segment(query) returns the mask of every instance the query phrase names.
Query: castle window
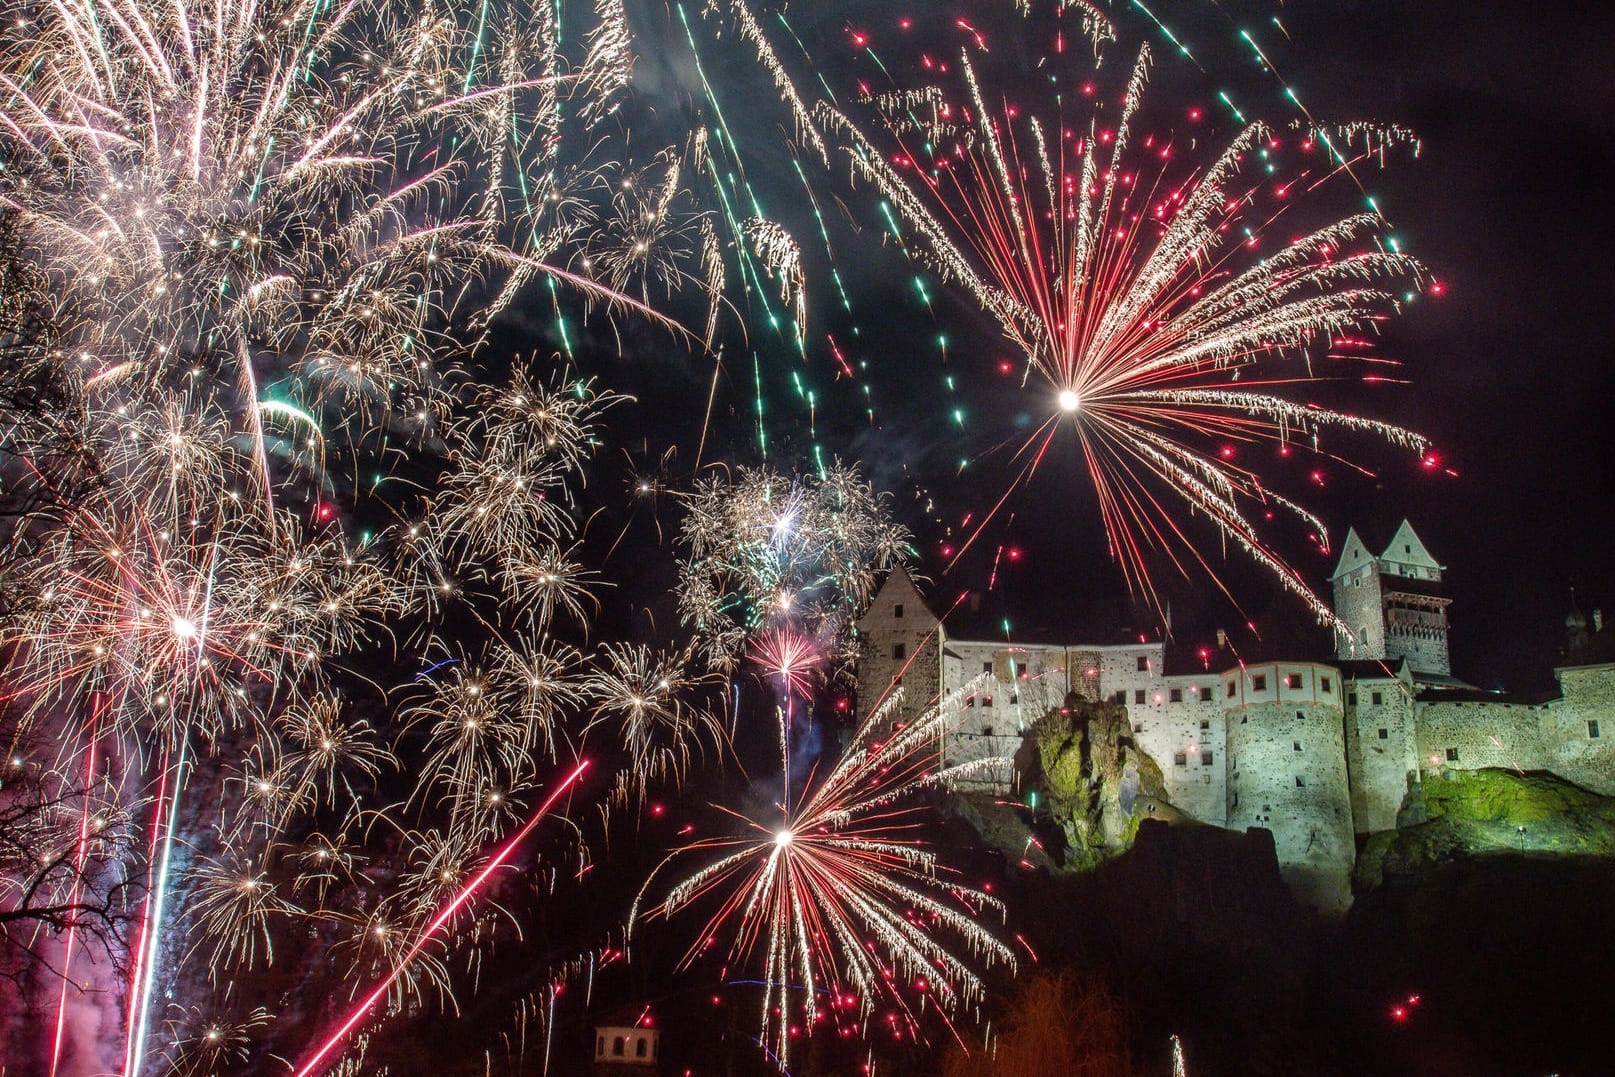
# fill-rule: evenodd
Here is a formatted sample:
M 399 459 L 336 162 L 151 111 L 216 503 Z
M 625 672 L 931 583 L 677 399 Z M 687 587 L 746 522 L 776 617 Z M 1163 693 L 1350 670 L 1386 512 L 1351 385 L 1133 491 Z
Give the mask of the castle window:
M 1233 698 L 1236 694 L 1236 680 L 1231 680 L 1227 682 L 1227 698 Z
M 1257 675 L 1252 678 L 1252 687 L 1253 691 L 1265 691 L 1267 684 L 1265 675 Z
M 1597 719 L 1587 720 L 1587 734 L 1590 739 L 1599 739 L 1601 734 L 1599 721 Z
M 985 674 L 989 674 L 993 672 L 993 663 L 990 661 L 983 661 L 982 666 L 982 672 Z
M 906 644 L 901 642 L 893 643 L 892 656 L 894 660 L 901 660 L 905 658 L 906 654 Z
M 612 1052 L 613 1056 L 622 1057 L 625 1052 L 625 1038 L 621 1036 L 616 1036 L 613 1040 Z
M 1187 752 L 1177 752 L 1174 756 L 1174 764 L 1177 766 L 1187 766 Z
M 1298 673 L 1292 673 L 1287 675 L 1286 680 L 1287 687 L 1291 689 L 1300 689 L 1302 686 L 1302 676 Z
M 1143 723 L 1135 723 L 1133 726 L 1133 730 L 1135 734 L 1142 734 L 1144 731 L 1144 727 Z
M 994 736 L 994 727 L 990 725 L 982 727 L 981 735 L 985 737 L 990 737 Z
M 1302 749 L 1301 743 L 1298 741 L 1293 742 L 1293 750 L 1299 753 Z
M 1009 697 L 1008 703 L 1013 706 L 1019 704 L 1018 693 L 1012 692 Z
M 1143 705 L 1146 701 L 1146 691 L 1143 689 L 1134 689 L 1134 705 Z
M 983 697 L 981 706 L 985 708 L 990 708 L 993 704 L 993 700 L 992 696 L 988 695 Z
M 1183 701 L 1182 688 L 1171 688 L 1169 695 L 1170 702 L 1178 703 Z
M 1138 656 L 1136 660 L 1136 671 L 1148 671 L 1149 667 L 1149 661 L 1147 656 Z
M 1296 718 L 1299 720 L 1304 720 L 1305 716 L 1304 712 L 1300 710 L 1296 710 Z
M 1455 747 L 1448 747 L 1445 753 L 1447 761 L 1451 762 L 1455 762 L 1459 760 L 1458 749 Z
M 1214 762 L 1214 753 L 1210 750 L 1206 750 L 1201 753 L 1202 766 L 1211 766 Z
M 969 708 L 975 708 L 976 698 L 973 694 L 966 697 L 964 701 L 964 707 Z
M 1352 706 L 1357 706 L 1357 694 L 1354 692 L 1350 692 L 1347 697 L 1347 703 Z
M 1371 704 L 1375 706 L 1383 705 L 1384 697 L 1382 691 L 1375 691 L 1371 693 Z
M 604 1035 L 597 1038 L 597 1058 L 604 1057 L 606 1050 Z
M 1383 740 L 1388 740 L 1388 728 L 1380 728 L 1378 731 L 1378 739 Z
M 1210 724 L 1209 720 L 1202 720 L 1200 723 L 1200 728 L 1202 731 L 1206 731 L 1210 729 Z
M 1294 779 L 1296 788 L 1304 788 L 1306 784 L 1304 776 L 1298 775 Z
M 636 1045 L 635 1054 L 637 1058 L 644 1058 L 647 1056 L 648 1044 L 647 1038 L 639 1037 L 636 1041 Z
M 1213 690 L 1209 685 L 1200 690 L 1200 697 L 1201 701 L 1208 702 L 1212 700 L 1213 694 Z
M 1330 677 L 1326 676 L 1320 676 L 1321 691 L 1326 694 L 1332 692 L 1332 682 Z
M 893 618 L 900 619 L 904 617 L 904 606 L 901 602 L 894 605 L 893 612 Z
M 1126 695 L 1125 690 L 1117 690 L 1113 696 L 1113 703 L 1120 705 L 1125 704 L 1126 700 Z

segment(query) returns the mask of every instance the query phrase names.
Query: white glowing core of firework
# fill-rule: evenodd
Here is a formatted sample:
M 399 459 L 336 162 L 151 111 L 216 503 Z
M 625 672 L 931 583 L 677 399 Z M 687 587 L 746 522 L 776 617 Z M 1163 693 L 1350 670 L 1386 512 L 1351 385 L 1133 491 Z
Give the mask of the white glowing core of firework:
M 1077 411 L 1081 402 L 1078 393 L 1071 389 L 1064 389 L 1058 395 L 1058 404 L 1063 411 L 1070 413 Z
M 782 849 L 790 845 L 793 839 L 793 835 L 791 831 L 787 830 L 779 830 L 774 837 L 774 842 L 778 848 Z
M 181 616 L 176 615 L 173 619 L 172 626 L 175 635 L 180 639 L 189 640 L 196 638 L 198 631 L 198 627 L 195 622 Z

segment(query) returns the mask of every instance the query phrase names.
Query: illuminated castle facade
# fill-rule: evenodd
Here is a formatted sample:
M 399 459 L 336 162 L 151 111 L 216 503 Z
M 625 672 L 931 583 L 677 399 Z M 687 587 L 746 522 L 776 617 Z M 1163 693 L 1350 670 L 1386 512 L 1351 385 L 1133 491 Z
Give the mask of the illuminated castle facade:
M 960 720 L 943 748 L 948 763 L 992 757 L 1003 761 L 982 779 L 982 788 L 1007 795 L 1020 783 L 1013 763 L 1027 728 L 1070 695 L 1125 704 L 1136 745 L 1159 764 L 1171 806 L 1197 822 L 1229 828 L 1265 828 L 1273 834 L 1281 869 L 1298 897 L 1328 912 L 1347 907 L 1358 837 L 1393 828 L 1410 788 L 1445 771 L 1499 767 L 1547 771 L 1600 793 L 1615 796 L 1615 635 L 1596 613 L 1578 648 L 1574 621 L 1566 663 L 1555 670 L 1561 693 L 1548 702 L 1525 704 L 1453 680 L 1449 671 L 1447 600 L 1441 593 L 1442 570 L 1406 521 L 1378 556 L 1352 530 L 1332 578 L 1335 608 L 1356 638 L 1340 640 L 1335 657 L 1239 663 L 1208 651 L 1190 656 L 1187 670 L 1172 668 L 1163 642 L 1105 645 L 976 640 L 951 637 L 905 571 L 893 571 L 860 621 L 859 700 L 866 709 L 897 684 L 904 689 L 892 718 L 900 722 L 937 698 L 959 694 Z

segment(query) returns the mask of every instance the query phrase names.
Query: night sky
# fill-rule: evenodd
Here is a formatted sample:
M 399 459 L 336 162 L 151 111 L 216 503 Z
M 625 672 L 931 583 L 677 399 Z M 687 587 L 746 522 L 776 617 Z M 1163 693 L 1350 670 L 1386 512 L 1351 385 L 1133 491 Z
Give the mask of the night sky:
M 1395 384 L 1320 385 L 1316 399 L 1409 426 L 1433 437 L 1441 467 L 1363 439 L 1331 444 L 1374 476 L 1330 466 L 1321 489 L 1276 459 L 1251 461 L 1277 489 L 1293 493 L 1329 523 L 1333 549 L 1325 556 L 1298 535 L 1269 534 L 1322 594 L 1347 525 L 1382 543 L 1405 515 L 1448 569 L 1455 674 L 1485 687 L 1543 691 L 1563 642 L 1572 586 L 1583 613 L 1615 603 L 1607 537 L 1615 521 L 1602 414 L 1613 394 L 1603 313 L 1611 293 L 1609 180 L 1615 87 L 1605 76 L 1615 36 L 1615 13 L 1569 4 L 1185 3 L 1152 8 L 1192 47 L 1198 67 L 1177 56 L 1132 8 L 1117 13 L 1126 46 L 1113 45 L 1105 63 L 1121 68 L 1146 39 L 1156 52 L 1143 121 L 1184 137 L 1183 109 L 1203 105 L 1214 150 L 1238 130 L 1215 102 L 1218 89 L 1282 129 L 1298 116 L 1280 95 L 1287 84 L 1320 122 L 1363 119 L 1412 127 L 1422 144 L 1360 174 L 1402 243 L 1443 283 L 1440 297 L 1423 297 L 1385 325 L 1377 354 L 1400 362 Z M 884 243 L 869 192 L 799 153 L 829 228 L 832 264 L 785 153 L 792 123 L 745 48 L 732 41 L 717 49 L 691 9 L 702 58 L 766 209 L 802 241 L 811 306 L 806 360 L 764 329 L 727 342 L 714 431 L 703 461 L 758 462 L 752 387 L 762 384 L 771 465 L 807 467 L 813 449 L 862 462 L 913 529 L 938 600 L 996 585 L 981 607 L 1013 630 L 1076 627 L 1090 638 L 1160 633 L 1160 617 L 1130 595 L 1106 552 L 1103 530 L 1074 445 L 1057 446 L 1028 490 L 1016 495 L 951 571 L 939 551 L 959 538 L 963 517 L 988 510 L 1009 481 L 1003 443 L 1039 404 L 994 369 L 1010 351 L 962 293 L 925 274 L 931 304 L 920 302 L 912 283 L 917 269 Z M 781 54 L 800 80 L 810 54 L 826 84 L 845 94 L 875 71 L 855 35 L 913 86 L 917 51 L 957 53 L 965 34 L 948 23 L 957 14 L 985 33 L 1012 89 L 1017 68 L 1034 77 L 1038 34 L 996 4 L 954 5 L 904 31 L 899 20 L 927 9 L 910 3 L 828 3 L 792 7 L 788 20 L 802 47 Z M 1229 603 L 1200 574 L 1178 579 L 1159 561 L 1158 587 L 1177 641 L 1197 647 L 1222 626 L 1245 651 L 1327 647 L 1304 609 L 1204 528 L 1195 535 L 1238 603 Z M 713 362 L 646 336 L 625 375 L 646 404 L 642 449 L 679 443 L 682 467 L 694 463 L 691 423 Z M 635 82 L 670 117 L 707 107 L 673 9 L 649 4 L 634 17 L 643 35 L 668 34 L 668 49 L 643 51 Z M 791 380 L 798 371 L 818 392 L 817 424 L 810 433 Z M 1361 207 L 1337 195 L 1307 209 L 1311 226 Z M 1238 34 L 1249 26 L 1283 78 L 1262 71 Z M 833 337 L 858 369 L 858 381 L 836 377 L 827 340 Z M 1020 549 L 1020 561 L 991 578 L 993 553 Z M 835 265 L 852 303 L 844 313 L 829 271 Z M 949 417 L 961 405 L 969 417 L 961 429 Z

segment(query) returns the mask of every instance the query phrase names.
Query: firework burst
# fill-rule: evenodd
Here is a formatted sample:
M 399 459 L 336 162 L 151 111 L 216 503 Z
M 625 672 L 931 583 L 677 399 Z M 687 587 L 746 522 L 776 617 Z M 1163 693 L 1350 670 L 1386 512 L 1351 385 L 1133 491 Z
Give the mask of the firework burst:
M 1084 91 L 1071 83 L 1070 60 L 1051 58 L 1057 102 L 1045 113 L 996 95 L 967 48 L 955 68 L 962 86 L 868 96 L 872 125 L 885 134 L 881 143 L 841 112 L 823 105 L 818 116 L 843 142 L 851 169 L 885 197 L 919 238 L 915 253 L 970 294 L 1023 359 L 1023 381 L 1042 386 L 1044 418 L 1016 453 L 1016 484 L 1028 481 L 1057 436 L 1075 437 L 1098 497 L 1113 554 L 1138 592 L 1155 596 L 1146 554 L 1163 549 L 1181 571 L 1190 559 L 1211 570 L 1173 513 L 1180 507 L 1202 516 L 1333 624 L 1332 612 L 1257 531 L 1255 510 L 1281 509 L 1307 524 L 1326 545 L 1321 519 L 1270 489 L 1259 474 L 1234 462 L 1231 445 L 1262 441 L 1318 443 L 1322 431 L 1342 428 L 1423 452 L 1427 440 L 1396 425 L 1289 399 L 1283 390 L 1312 381 L 1310 358 L 1343 336 L 1360 335 L 1397 307 L 1402 293 L 1428 279 L 1419 263 L 1385 243 L 1376 214 L 1347 216 L 1283 241 L 1295 197 L 1408 136 L 1400 130 L 1355 126 L 1356 156 L 1325 171 L 1273 180 L 1259 165 L 1284 149 L 1311 150 L 1318 135 L 1248 125 L 1209 164 L 1177 164 L 1190 140 L 1141 136 L 1135 130 L 1150 60 L 1142 50 L 1114 115 L 1103 102 L 1078 116 L 1070 102 L 1101 102 L 1098 71 L 1078 69 Z M 1338 133 L 1328 149 L 1338 153 L 1349 144 Z
M 884 709 L 865 719 L 842 758 L 794 804 L 776 804 L 773 813 L 751 817 L 719 808 L 737 822 L 738 834 L 699 841 L 675 852 L 662 866 L 695 858 L 708 861 L 647 906 L 648 881 L 633 914 L 667 917 L 695 904 L 717 904 L 680 967 L 694 965 L 714 938 L 730 937 L 726 967 L 748 966 L 761 950 L 765 984 L 761 1024 L 782 1062 L 787 1059 L 793 1016 L 800 1011 L 811 1028 L 826 991 L 840 1005 L 852 998 L 864 1013 L 883 1000 L 909 1013 L 917 996 L 951 1014 L 982 999 L 984 988 L 975 964 L 1014 966 L 1013 954 L 982 922 L 985 913 L 1003 911 L 991 896 L 945 877 L 933 854 L 916 835 L 922 813 L 904 802 L 924 788 L 945 786 L 995 759 L 942 768 L 939 757 L 941 739 L 957 720 L 963 692 L 940 701 L 904 727 L 893 730 Z M 963 941 L 965 957 L 951 949 L 952 940 Z

